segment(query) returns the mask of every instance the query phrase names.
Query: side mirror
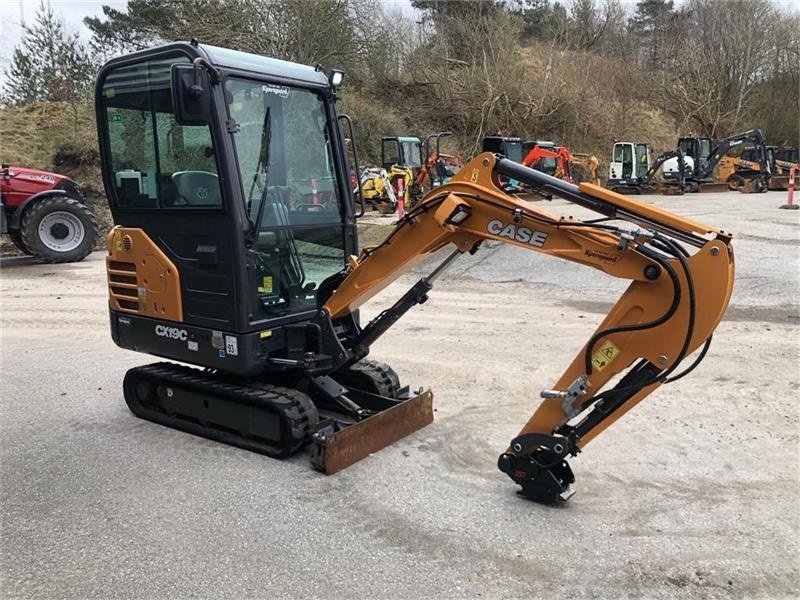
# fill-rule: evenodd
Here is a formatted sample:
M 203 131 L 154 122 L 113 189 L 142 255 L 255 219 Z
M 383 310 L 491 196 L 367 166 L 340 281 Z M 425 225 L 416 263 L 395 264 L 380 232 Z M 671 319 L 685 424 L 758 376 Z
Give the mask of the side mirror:
M 207 70 L 196 63 L 192 65 L 173 65 L 171 71 L 171 85 L 173 108 L 176 122 L 181 125 L 207 125 L 211 119 L 211 80 Z
M 3 162 L 1 166 L 0 164 L 0 176 L 1 176 L 5 179 L 11 178 L 10 177 L 10 164 L 4 163 Z

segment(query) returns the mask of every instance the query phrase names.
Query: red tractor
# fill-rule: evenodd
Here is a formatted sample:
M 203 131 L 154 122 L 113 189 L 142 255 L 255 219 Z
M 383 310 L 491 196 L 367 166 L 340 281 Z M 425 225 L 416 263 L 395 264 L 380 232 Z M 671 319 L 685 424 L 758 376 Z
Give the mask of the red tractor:
M 63 175 L 27 168 L 15 167 L 3 163 L 0 168 L 0 233 L 7 233 L 16 247 L 24 253 L 52 263 L 81 261 L 93 250 L 98 236 L 98 225 L 95 217 L 86 205 L 84 196 L 77 183 Z

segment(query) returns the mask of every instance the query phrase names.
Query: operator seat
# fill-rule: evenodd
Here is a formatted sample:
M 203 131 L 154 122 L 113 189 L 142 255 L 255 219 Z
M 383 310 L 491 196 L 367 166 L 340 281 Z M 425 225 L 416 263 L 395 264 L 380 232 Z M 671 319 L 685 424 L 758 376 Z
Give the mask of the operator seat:
M 190 206 L 221 206 L 222 202 L 218 176 L 214 173 L 206 171 L 179 171 L 172 174 L 172 179 L 177 189 L 178 202 Z

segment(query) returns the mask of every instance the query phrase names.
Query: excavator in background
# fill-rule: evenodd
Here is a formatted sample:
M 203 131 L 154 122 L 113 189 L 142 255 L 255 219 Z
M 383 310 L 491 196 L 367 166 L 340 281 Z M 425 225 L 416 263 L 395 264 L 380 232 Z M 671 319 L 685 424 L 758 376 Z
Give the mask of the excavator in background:
M 650 146 L 642 142 L 615 142 L 612 153 L 612 159 L 609 170 L 609 178 L 606 183 L 606 187 L 617 193 L 638 194 L 647 193 L 682 194 L 685 190 L 685 178 L 691 175 L 692 168 L 683 152 L 680 148 L 667 151 L 653 160 Z M 664 178 L 659 181 L 658 174 L 665 171 L 676 175 L 668 180 Z
M 395 185 L 386 169 L 373 167 L 367 167 L 362 170 L 358 182 L 354 183 L 353 192 L 359 200 L 363 199 L 365 206 L 382 214 L 393 214 L 397 208 L 397 197 L 395 193 Z M 405 178 L 406 173 L 395 168 L 392 173 L 396 180 L 400 177 Z
M 537 141 L 532 144 L 528 143 L 529 149 L 522 160 L 522 164 L 530 167 L 571 183 L 576 183 L 582 181 L 587 181 L 596 185 L 600 184 L 598 172 L 599 166 L 599 161 L 595 156 L 581 153 L 573 153 L 563 146 L 557 146 L 554 142 Z M 573 175 L 573 170 L 577 167 L 584 171 L 586 176 Z
M 614 143 L 612 151 L 612 159 L 609 165 L 609 176 L 606 184 L 607 188 L 620 193 L 641 193 L 643 182 L 647 181 L 652 162 L 652 150 L 650 145 L 644 142 L 634 142 L 623 141 Z
M 683 178 L 678 170 L 665 170 L 664 177 L 668 184 L 680 185 L 690 192 L 712 192 L 728 189 L 728 182 L 716 175 L 720 161 L 741 144 L 751 143 L 755 151 L 755 162 L 759 166 L 756 170 L 743 165 L 744 169 L 738 172 L 739 180 L 737 189 L 742 192 L 764 192 L 768 190 L 771 171 L 767 158 L 766 140 L 762 130 L 754 129 L 719 140 L 712 140 L 708 138 L 679 138 L 678 149 L 685 153 L 685 160 L 687 167 L 686 174 Z M 706 153 L 709 145 L 711 149 Z
M 443 184 L 463 166 L 462 160 L 457 156 L 441 152 L 441 140 L 453 134 L 449 132 L 440 132 L 426 136 L 424 146 L 420 137 L 410 136 L 383 136 L 382 141 L 381 168 L 366 168 L 362 173 L 360 185 L 366 204 L 385 214 L 395 211 L 398 200 L 402 199 L 406 209 L 412 207 L 425 191 Z
M 721 159 L 719 165 L 718 178 L 726 182 L 731 190 L 741 190 L 756 180 L 762 169 L 758 157 L 759 149 L 755 147 L 744 148 L 738 156 L 726 156 Z M 796 173 L 800 173 L 800 162 L 797 149 L 792 147 L 784 147 L 768 146 L 761 152 L 766 152 L 766 161 L 769 167 L 770 174 L 768 182 L 768 189 L 778 191 L 788 189 L 791 168 L 795 169 Z
M 541 404 L 499 457 L 497 465 L 532 500 L 551 504 L 570 497 L 574 476 L 567 460 L 653 391 L 688 374 L 703 359 L 732 294 L 734 267 L 731 234 L 587 183 L 577 186 L 488 152 L 477 156 L 447 183 L 428 192 L 377 246 L 358 248 L 357 218 L 364 212 L 351 193 L 344 136 L 354 139 L 351 119 L 337 113 L 336 98 L 343 74 L 192 42 L 157 47 L 112 59 L 100 69 L 96 90 L 96 110 L 103 179 L 115 225 L 108 235 L 107 275 L 111 337 L 119 347 L 158 356 L 161 361 L 127 371 L 122 392 L 132 412 L 143 419 L 275 457 L 285 457 L 309 446 L 312 465 L 330 475 L 433 422 L 431 391 L 402 385 L 390 365 L 367 358 L 374 343 L 413 307 L 430 300 L 435 281 L 457 260 L 467 260 L 487 243 L 502 243 L 577 263 L 631 283 L 555 384 L 541 391 Z M 499 178 L 514 179 L 544 194 L 556 195 L 600 217 L 584 220 L 535 208 L 501 189 Z M 362 322 L 359 308 L 414 266 L 435 261 L 439 264 L 369 322 Z M 118 177 L 136 171 L 149 184 L 137 187 Z M 310 179 L 328 191 L 323 198 L 308 191 Z M 486 347 L 504 343 L 501 332 Z M 352 163 L 358 165 L 355 143 L 351 143 Z M 409 352 L 421 340 L 409 337 Z M 178 135 L 183 145 L 169 143 Z
M 523 155 L 523 143 L 520 137 L 510 137 L 499 135 L 487 136 L 482 139 L 481 151 L 501 155 L 515 162 L 521 163 Z M 517 181 L 511 179 L 501 178 L 500 182 L 504 190 L 512 192 L 522 192 L 524 191 Z
M 523 143 L 520 137 L 491 136 L 487 136 L 482 139 L 482 152 L 489 152 L 502 155 L 515 162 L 521 163 L 523 156 Z
M 644 165 L 650 162 L 648 145 L 641 143 L 615 142 L 609 180 L 606 187 L 614 191 L 628 193 L 657 193 L 676 194 L 728 190 L 727 178 L 721 180 L 718 174 L 720 163 L 734 148 L 749 141 L 757 149 L 756 160 L 758 168 L 738 171 L 741 184 L 736 189 L 742 192 L 762 192 L 768 189 L 771 171 L 767 158 L 764 134 L 761 130 L 755 129 L 713 142 L 710 138 L 680 138 L 677 148 L 666 152 L 655 159 L 643 174 Z M 630 172 L 630 176 L 616 177 L 618 173 L 625 175 Z M 657 179 L 660 172 L 662 180 Z M 710 144 L 711 149 L 705 154 Z M 746 167 L 746 162 L 739 165 Z
M 463 166 L 463 162 L 461 158 L 455 155 L 441 152 L 441 139 L 451 136 L 453 132 L 439 132 L 427 136 L 425 143 L 426 160 L 417 174 L 413 182 L 413 201 L 418 200 L 425 191 L 429 191 L 449 181 Z

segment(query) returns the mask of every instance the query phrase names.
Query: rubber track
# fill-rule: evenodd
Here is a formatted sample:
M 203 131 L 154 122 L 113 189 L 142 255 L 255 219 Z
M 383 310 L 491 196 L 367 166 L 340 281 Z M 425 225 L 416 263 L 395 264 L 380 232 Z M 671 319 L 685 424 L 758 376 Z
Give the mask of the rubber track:
M 344 370 L 333 375 L 335 379 L 337 374 L 341 374 L 344 385 L 348 383 L 347 371 L 368 377 L 375 385 L 377 389 L 377 393 L 386 397 L 395 398 L 400 386 L 399 378 L 396 373 L 388 364 L 369 359 L 363 359 Z
M 125 400 L 134 414 L 144 419 L 277 458 L 285 457 L 303 448 L 310 440 L 310 435 L 318 420 L 317 408 L 306 395 L 299 391 L 249 380 L 246 384 L 227 379 L 222 375 L 214 374 L 171 363 L 155 363 L 129 370 L 125 378 Z M 130 380 L 134 377 L 138 380 L 145 378 L 156 385 L 166 385 L 251 406 L 273 410 L 281 422 L 282 444 L 260 438 L 255 438 L 238 435 L 226 429 L 219 429 L 177 416 L 171 416 L 162 410 L 143 405 L 127 392 L 136 382 Z

